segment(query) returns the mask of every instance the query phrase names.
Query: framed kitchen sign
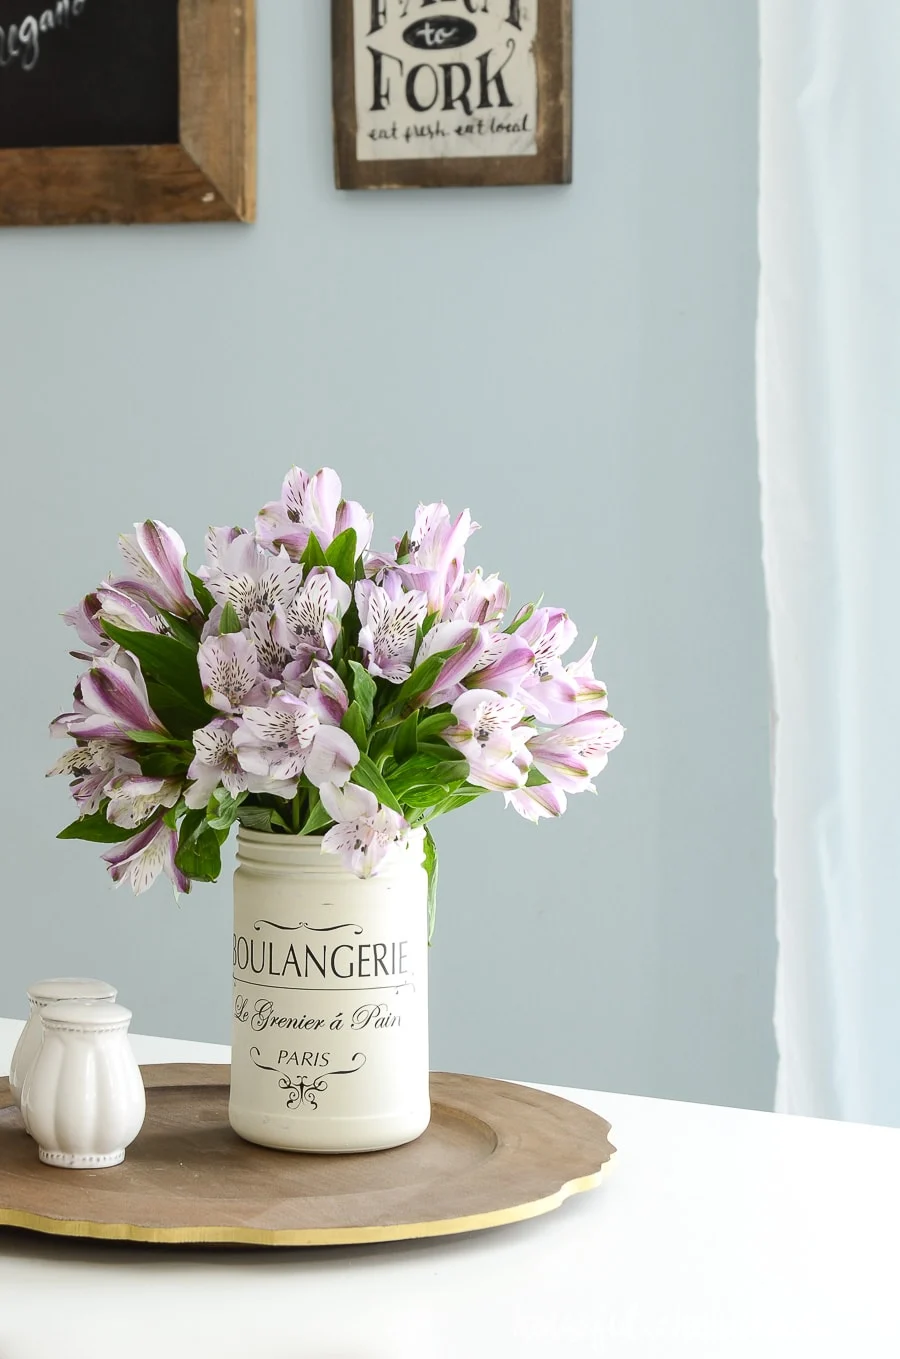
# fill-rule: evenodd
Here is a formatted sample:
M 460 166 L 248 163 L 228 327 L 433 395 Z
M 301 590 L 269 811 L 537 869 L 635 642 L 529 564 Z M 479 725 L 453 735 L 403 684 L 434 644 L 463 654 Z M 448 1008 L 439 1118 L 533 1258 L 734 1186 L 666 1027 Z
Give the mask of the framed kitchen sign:
M 347 189 L 567 183 L 571 180 L 571 0 L 332 0 L 334 125 L 337 187 Z
M 0 226 L 99 222 L 251 221 L 255 214 L 256 53 L 254 0 L 0 0 Z

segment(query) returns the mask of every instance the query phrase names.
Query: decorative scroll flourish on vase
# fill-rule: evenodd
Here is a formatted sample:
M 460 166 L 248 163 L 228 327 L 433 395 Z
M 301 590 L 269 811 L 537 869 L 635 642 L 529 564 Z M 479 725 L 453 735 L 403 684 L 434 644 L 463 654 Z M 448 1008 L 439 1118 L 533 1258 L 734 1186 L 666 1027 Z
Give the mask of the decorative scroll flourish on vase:
M 254 931 L 259 931 L 263 925 L 282 931 L 291 932 L 305 929 L 315 932 L 330 932 L 345 929 L 352 929 L 355 935 L 363 935 L 363 927 L 351 922 L 326 926 L 314 926 L 306 922 L 301 922 L 296 925 L 286 925 L 265 919 L 255 921 L 253 927 Z
M 256 1067 L 261 1070 L 269 1071 L 278 1076 L 278 1087 L 287 1093 L 286 1106 L 290 1111 L 307 1105 L 314 1110 L 318 1109 L 317 1097 L 328 1089 L 328 1081 L 337 1076 L 354 1074 L 362 1069 L 366 1062 L 365 1054 L 358 1052 L 351 1059 L 354 1065 L 348 1068 L 323 1072 L 311 1080 L 304 1075 L 294 1078 L 277 1067 L 270 1066 L 261 1062 L 259 1048 L 253 1046 L 250 1050 L 250 1057 Z

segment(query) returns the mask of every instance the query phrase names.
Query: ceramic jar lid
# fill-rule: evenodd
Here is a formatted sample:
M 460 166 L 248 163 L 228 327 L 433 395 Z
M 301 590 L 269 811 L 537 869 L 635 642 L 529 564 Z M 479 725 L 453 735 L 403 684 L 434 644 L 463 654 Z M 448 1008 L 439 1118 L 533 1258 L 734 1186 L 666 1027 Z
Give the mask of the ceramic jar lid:
M 27 995 L 32 1002 L 39 1006 L 61 1001 L 114 1001 L 117 994 L 116 988 L 107 982 L 93 978 L 77 977 L 63 977 L 44 980 L 34 983 L 27 988 Z
M 80 1030 L 90 1032 L 116 1029 L 129 1026 L 133 1014 L 126 1007 L 110 1001 L 101 1001 L 88 1005 L 78 1001 L 64 1000 L 48 1005 L 41 1016 L 44 1027 L 74 1027 Z

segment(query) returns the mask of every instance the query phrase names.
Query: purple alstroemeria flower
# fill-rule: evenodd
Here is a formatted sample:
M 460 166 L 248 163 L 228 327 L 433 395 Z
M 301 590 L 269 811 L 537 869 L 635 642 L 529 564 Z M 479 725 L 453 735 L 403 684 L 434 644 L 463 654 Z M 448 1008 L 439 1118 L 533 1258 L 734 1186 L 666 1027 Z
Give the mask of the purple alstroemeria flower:
M 161 818 L 134 836 L 115 846 L 102 856 L 108 866 L 108 870 L 116 885 L 129 878 L 134 894 L 138 895 L 147 890 L 163 871 L 173 883 L 176 893 L 190 891 L 190 882 L 176 865 L 175 858 L 178 842 L 178 832 L 165 825 Z
M 88 595 L 76 605 L 64 612 L 62 616 L 66 624 L 74 628 L 87 649 L 86 651 L 74 651 L 69 654 L 77 659 L 92 662 L 98 657 L 108 655 L 116 645 L 101 629 L 98 616 L 101 606 L 97 592 Z
M 238 527 L 224 526 L 211 526 L 207 531 L 204 538 L 205 565 L 201 567 L 199 574 L 205 580 L 207 572 L 218 568 L 221 556 L 232 542 L 238 538 L 247 535 L 247 530 Z
M 322 852 L 339 854 L 346 868 L 364 878 L 375 875 L 385 857 L 393 847 L 404 842 L 409 825 L 402 816 L 382 806 L 370 791 L 349 783 L 341 788 L 325 782 L 320 788 L 321 800 L 335 824 L 323 837 Z
M 413 528 L 409 534 L 409 549 L 406 562 L 399 565 L 384 557 L 383 564 L 400 571 L 407 585 L 427 593 L 429 612 L 443 615 L 447 602 L 458 589 L 463 578 L 465 546 L 469 538 L 480 526 L 473 522 L 469 511 L 465 510 L 453 520 L 444 502 L 418 506 Z
M 331 656 L 340 630 L 340 620 L 351 603 L 351 588 L 340 579 L 331 567 L 311 569 L 288 609 L 283 614 L 278 611 L 274 636 L 295 660 L 309 664 L 314 657 L 324 660 Z
M 487 644 L 485 630 L 465 621 L 436 623 L 425 637 L 416 659 L 417 666 L 434 654 L 460 648 L 456 654 L 445 661 L 434 684 L 419 700 L 422 706 L 435 707 L 445 703 L 451 703 L 465 691 L 463 682 L 479 663 Z
M 525 708 L 518 701 L 503 697 L 490 690 L 473 690 L 460 697 L 451 708 L 457 724 L 442 733 L 444 740 L 458 749 L 465 757 L 469 765 L 468 781 L 477 786 L 492 790 L 510 791 L 524 786 L 531 761 L 526 745 L 532 729 L 520 725 L 525 715 Z
M 528 742 L 528 749 L 536 767 L 557 787 L 571 793 L 594 790 L 592 781 L 606 766 L 609 754 L 622 740 L 624 729 L 619 722 L 604 711 L 583 714 L 557 729 L 532 736 Z
M 109 740 L 90 739 L 66 751 L 47 772 L 47 776 L 67 775 L 71 778 L 70 791 L 77 804 L 80 816 L 92 815 L 98 810 L 112 782 L 119 776 L 130 777 L 140 775 L 140 765 L 126 753 L 126 749 Z
M 541 818 L 557 818 L 565 813 L 567 806 L 567 797 L 563 790 L 552 783 L 542 785 L 522 788 L 505 793 L 505 805 L 513 807 L 522 817 L 536 824 Z
M 205 808 L 213 792 L 220 784 L 233 796 L 240 792 L 263 793 L 290 799 L 296 791 L 296 779 L 281 780 L 272 777 L 251 775 L 240 764 L 235 744 L 235 735 L 239 726 L 237 719 L 216 718 L 205 727 L 194 732 L 195 757 L 186 774 L 193 781 L 184 794 L 186 805 L 193 809 Z
M 223 531 L 216 540 L 215 554 L 199 572 L 210 592 L 220 605 L 231 603 L 243 625 L 254 613 L 271 614 L 277 605 L 286 611 L 293 601 L 301 582 L 302 567 L 291 561 L 284 549 L 275 554 L 260 546 L 252 534 L 240 532 L 226 541 L 229 531 Z
M 342 499 L 341 479 L 333 469 L 324 468 L 312 475 L 294 466 L 285 478 L 280 499 L 264 506 L 256 518 L 256 532 L 260 541 L 275 548 L 284 547 L 293 559 L 299 559 L 308 544 L 310 533 L 314 533 L 321 547 L 326 550 L 338 535 L 351 527 L 355 532 L 357 557 L 370 545 L 374 522 L 359 503 Z
M 73 694 L 73 706 L 72 711 L 62 713 L 52 720 L 49 726 L 49 733 L 52 739 L 68 738 L 75 734 L 70 730 L 72 723 L 93 715 L 83 702 L 81 698 L 81 681 L 79 680 L 75 686 Z M 117 738 L 120 734 L 117 729 L 115 734 Z
M 185 545 L 177 532 L 159 521 L 148 520 L 141 524 L 135 524 L 135 534 L 120 535 L 119 543 L 122 555 L 132 572 L 132 576 L 112 579 L 112 586 L 154 606 L 183 617 L 191 617 L 198 612 L 197 604 L 187 591 L 184 564 L 186 554 Z
M 276 695 L 267 707 L 246 707 L 234 735 L 234 746 L 241 768 L 257 776 L 296 780 L 303 771 L 311 744 L 319 724 L 318 717 L 302 698 L 287 693 Z
M 479 566 L 463 576 L 458 587 L 446 601 L 441 621 L 464 620 L 482 625 L 499 624 L 509 606 L 510 594 L 509 588 L 496 574 L 486 577 Z
M 478 668 L 465 677 L 465 687 L 495 690 L 510 697 L 515 697 L 523 680 L 534 671 L 534 651 L 514 634 L 491 632 L 486 627 L 483 631 L 485 647 L 478 661 Z
M 359 759 L 359 750 L 352 738 L 338 727 L 322 725 L 316 712 L 303 698 L 288 693 L 275 696 L 266 708 L 244 708 L 242 720 L 234 736 L 234 746 L 242 768 L 253 775 L 281 779 L 297 779 L 303 773 L 316 787 L 325 782 L 340 784 L 345 783 Z
M 126 774 L 115 777 L 108 786 L 107 793 L 109 800 L 106 815 L 108 821 L 123 828 L 135 828 L 141 826 L 157 809 L 173 807 L 178 801 L 182 791 L 182 784 L 180 780 L 168 778 L 156 778 L 139 774 Z
M 66 717 L 66 728 L 70 735 L 82 738 L 96 737 L 113 739 L 134 730 L 166 734 L 163 725 L 151 709 L 145 684 L 139 670 L 133 673 L 122 664 L 100 659 L 79 681 L 79 699 L 87 711 L 84 715 L 77 713 Z
M 349 779 L 360 758 L 360 751 L 350 736 L 339 727 L 320 725 L 316 730 L 304 769 L 305 776 L 313 785 L 320 788 L 326 783 L 338 787 L 343 786 Z
M 387 573 L 380 585 L 370 580 L 362 580 L 356 583 L 355 598 L 361 623 L 359 643 L 366 667 L 372 675 L 384 677 L 397 685 L 404 682 L 410 674 L 419 629 L 424 621 L 428 606 L 427 596 L 420 591 L 404 590 L 398 572 Z
M 596 646 L 596 640 L 585 655 L 579 660 L 564 666 L 559 662 L 551 663 L 541 677 L 533 676 L 525 682 L 523 693 L 533 713 L 543 721 L 558 725 L 565 724 L 581 714 L 605 710 L 609 701 L 605 685 L 593 675 L 592 659 Z
M 255 647 L 252 640 L 243 633 L 232 633 L 209 639 L 201 644 L 198 653 L 198 665 L 206 702 L 220 711 L 230 713 L 244 704 L 264 704 L 274 686 L 261 676 Z
M 152 613 L 138 600 L 133 598 L 122 590 L 110 585 L 101 585 L 95 594 L 99 605 L 97 617 L 98 623 L 104 620 L 118 627 L 131 631 L 159 633 L 165 629 L 165 623 L 156 613 Z
M 349 706 L 349 695 L 345 685 L 336 671 L 325 662 L 315 659 L 302 674 L 299 662 L 294 663 L 285 670 L 284 681 L 288 690 L 304 700 L 324 725 L 340 726 Z
M 292 653 L 280 639 L 286 635 L 286 627 L 283 609 L 277 604 L 272 613 L 255 612 L 249 616 L 246 626 L 253 644 L 259 668 L 263 675 L 274 681 L 281 680 L 286 670 L 292 663 Z M 308 660 L 304 658 L 303 665 L 304 671 L 308 666 Z
M 569 648 L 577 635 L 577 628 L 563 609 L 550 607 L 535 608 L 531 617 L 519 627 L 513 635 L 531 648 L 535 656 L 532 674 L 523 680 L 519 694 L 529 713 L 541 721 L 552 725 L 553 721 L 548 704 L 555 698 L 555 690 L 546 689 L 545 702 L 545 686 L 565 673 L 560 658 Z

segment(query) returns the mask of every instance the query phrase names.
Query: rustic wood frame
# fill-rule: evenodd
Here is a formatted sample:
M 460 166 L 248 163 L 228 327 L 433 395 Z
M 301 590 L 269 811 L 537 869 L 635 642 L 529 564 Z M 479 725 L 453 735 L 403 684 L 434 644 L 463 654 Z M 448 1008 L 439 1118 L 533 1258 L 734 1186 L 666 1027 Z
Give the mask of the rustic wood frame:
M 148 223 L 254 221 L 256 209 L 256 43 L 255 0 L 179 0 L 179 143 L 161 145 L 0 149 L 0 226 L 53 225 L 84 223 Z
M 537 155 L 529 156 L 462 157 L 409 160 L 358 161 L 356 157 L 357 125 L 355 95 L 352 0 L 332 0 L 332 59 L 335 160 L 335 182 L 338 189 L 374 189 L 551 184 L 568 184 L 572 178 L 572 0 L 539 0 L 536 51 L 538 90 Z

